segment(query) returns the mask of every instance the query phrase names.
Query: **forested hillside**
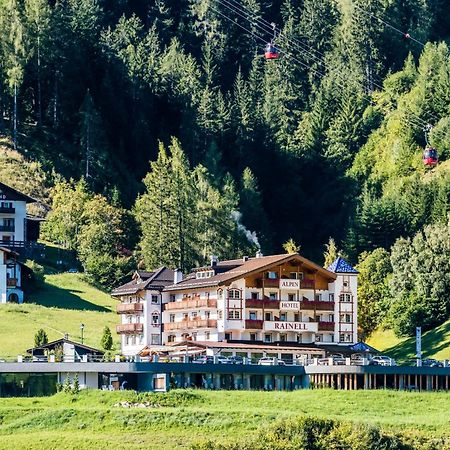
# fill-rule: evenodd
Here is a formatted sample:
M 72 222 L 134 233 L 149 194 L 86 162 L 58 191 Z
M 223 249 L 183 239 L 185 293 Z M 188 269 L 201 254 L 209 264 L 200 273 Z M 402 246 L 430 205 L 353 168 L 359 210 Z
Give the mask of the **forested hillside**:
M 326 243 L 333 237 L 338 247 L 362 272 L 361 300 L 363 333 L 367 334 L 385 320 L 400 334 L 408 334 L 418 322 L 429 328 L 446 319 L 450 311 L 450 280 L 445 269 L 449 259 L 447 215 L 450 208 L 450 177 L 446 160 L 450 152 L 450 61 L 446 42 L 450 33 L 449 1 L 442 0 L 119 0 L 0 0 L 0 132 L 10 137 L 11 147 L 46 173 L 53 208 L 44 230 L 45 237 L 78 250 L 80 260 L 91 279 L 109 287 L 138 263 L 149 268 L 162 264 L 187 268 L 203 263 L 211 253 L 227 258 L 253 252 L 260 246 L 265 253 L 280 252 L 283 243 L 292 238 L 305 256 L 320 260 Z M 426 125 L 433 125 L 428 140 L 439 151 L 440 163 L 433 170 L 422 165 Z M 264 47 L 272 38 L 280 53 L 278 59 L 265 60 Z M 332 242 L 327 257 L 338 252 Z

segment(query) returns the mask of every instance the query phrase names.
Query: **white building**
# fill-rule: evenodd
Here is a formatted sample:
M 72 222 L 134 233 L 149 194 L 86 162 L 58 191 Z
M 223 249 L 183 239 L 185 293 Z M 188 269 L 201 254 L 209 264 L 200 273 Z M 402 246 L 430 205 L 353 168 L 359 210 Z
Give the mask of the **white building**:
M 27 240 L 27 222 L 26 205 L 37 201 L 32 198 L 0 182 L 0 245 L 4 247 L 21 247 Z
M 164 311 L 163 316 L 163 343 L 179 342 L 187 340 L 220 342 L 225 341 L 256 343 L 311 344 L 352 344 L 357 342 L 357 271 L 339 257 L 328 270 L 321 267 L 297 254 L 285 254 L 219 262 L 213 259 L 210 266 L 196 269 L 181 281 L 165 288 L 163 292 Z
M 0 247 L 0 303 L 22 303 L 24 299 L 24 295 L 23 288 L 26 278 L 31 274 L 31 270 L 17 260 L 18 254 L 10 249 L 4 247 Z
M 117 312 L 121 318 L 121 324 L 117 326 L 117 331 L 121 336 L 121 346 L 123 355 L 135 355 L 146 346 L 154 347 L 162 344 L 162 297 L 161 292 L 165 287 L 174 283 L 174 271 L 163 267 L 153 272 L 144 272 L 138 271 L 134 273 L 131 282 L 121 286 L 114 290 L 111 295 L 121 301 L 117 306 Z

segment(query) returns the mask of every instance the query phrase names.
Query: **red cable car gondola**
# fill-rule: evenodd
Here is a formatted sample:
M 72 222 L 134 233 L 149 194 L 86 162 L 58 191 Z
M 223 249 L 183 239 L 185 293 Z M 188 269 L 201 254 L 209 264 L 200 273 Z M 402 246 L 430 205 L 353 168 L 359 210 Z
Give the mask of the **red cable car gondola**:
M 271 43 L 269 43 L 266 45 L 265 52 L 265 58 L 268 59 L 277 59 L 279 56 L 279 52 L 277 48 Z
M 427 145 L 423 153 L 423 157 L 422 158 L 424 165 L 429 166 L 435 166 L 438 162 L 438 154 L 436 149 L 428 145 Z

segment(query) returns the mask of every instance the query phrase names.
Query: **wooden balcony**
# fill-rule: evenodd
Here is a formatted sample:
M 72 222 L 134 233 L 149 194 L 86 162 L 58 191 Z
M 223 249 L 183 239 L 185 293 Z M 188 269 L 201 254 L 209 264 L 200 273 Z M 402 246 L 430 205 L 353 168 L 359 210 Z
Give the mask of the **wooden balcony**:
M 127 314 L 142 313 L 144 308 L 144 307 L 143 303 L 121 303 L 116 306 L 116 310 L 117 314 Z
M 194 298 L 189 298 L 185 300 L 166 303 L 164 306 L 166 311 L 171 310 L 196 309 L 203 308 L 217 308 L 217 300 L 213 299 L 200 299 L 200 297 L 192 297 Z
M 204 320 L 185 320 L 178 322 L 170 322 L 164 324 L 164 331 L 179 330 L 193 329 L 204 328 L 217 328 L 217 320 L 206 319 Z
M 325 301 L 318 301 L 302 300 L 300 303 L 300 308 L 305 310 L 334 311 L 335 302 Z
M 141 323 L 132 323 L 128 324 L 124 324 L 118 325 L 116 327 L 116 332 L 119 334 L 132 334 L 143 333 L 143 324 Z
M 245 321 L 245 328 L 248 329 L 262 329 L 263 327 L 263 320 L 248 319 L 246 320 Z
M 264 288 L 279 288 L 279 284 L 280 282 L 278 278 L 274 279 L 264 279 L 264 280 L 261 278 L 256 280 L 257 282 L 257 287 L 259 288 L 263 288 L 263 284 L 264 284 Z
M 329 322 L 319 321 L 318 324 L 318 330 L 321 331 L 334 331 L 335 329 L 335 322 Z
M 8 278 L 7 281 L 7 287 L 16 287 L 18 283 L 18 280 L 15 278 Z
M 245 306 L 246 308 L 273 309 L 280 309 L 280 301 L 278 300 L 273 300 L 266 298 L 264 299 L 247 299 L 245 302 Z
M 302 280 L 301 281 L 301 289 L 314 289 L 315 285 L 315 281 L 312 279 L 304 279 Z
M 10 207 L 0 206 L 0 213 L 13 214 L 15 213 L 15 209 L 14 207 Z

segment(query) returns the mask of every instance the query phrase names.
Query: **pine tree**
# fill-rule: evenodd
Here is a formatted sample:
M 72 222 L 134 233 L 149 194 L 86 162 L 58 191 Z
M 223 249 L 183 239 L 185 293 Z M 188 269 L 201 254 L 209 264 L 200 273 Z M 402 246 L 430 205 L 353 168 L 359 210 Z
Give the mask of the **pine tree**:
M 48 338 L 47 334 L 44 329 L 40 328 L 36 333 L 34 339 L 34 343 L 35 347 L 40 347 L 48 343 Z
M 112 337 L 110 328 L 106 326 L 103 331 L 103 333 L 100 344 L 102 349 L 107 350 L 105 351 L 112 350 L 113 344 L 113 339 Z

